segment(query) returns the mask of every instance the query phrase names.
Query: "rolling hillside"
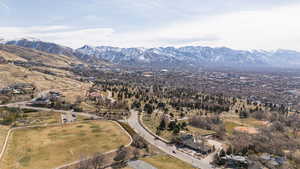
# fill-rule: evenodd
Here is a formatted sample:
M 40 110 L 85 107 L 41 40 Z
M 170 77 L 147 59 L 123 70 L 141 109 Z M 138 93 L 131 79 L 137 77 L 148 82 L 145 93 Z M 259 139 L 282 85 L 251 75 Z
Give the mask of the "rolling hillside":
M 69 69 L 74 65 L 85 64 L 73 57 L 62 55 L 58 55 L 46 53 L 32 49 L 26 48 L 10 45 L 0 45 L 0 88 L 3 88 L 13 84 L 20 83 L 30 83 L 37 87 L 38 91 L 52 90 L 56 90 L 61 92 L 68 97 L 69 101 L 74 101 L 77 96 L 83 95 L 85 90 L 89 85 L 89 84 L 78 81 L 76 75 Z

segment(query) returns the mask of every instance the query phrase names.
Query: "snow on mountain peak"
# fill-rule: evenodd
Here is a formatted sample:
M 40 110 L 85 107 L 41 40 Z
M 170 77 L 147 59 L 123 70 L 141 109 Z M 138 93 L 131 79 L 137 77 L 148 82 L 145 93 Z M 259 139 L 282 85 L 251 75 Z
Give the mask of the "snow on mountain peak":
M 43 42 L 38 39 L 29 37 L 30 38 L 23 38 L 19 40 L 7 41 L 0 37 L 0 43 L 4 44 L 20 46 L 39 50 L 50 53 L 61 54 L 69 56 L 75 56 L 87 61 L 92 62 L 96 60 L 105 60 L 117 64 L 133 65 L 155 63 L 155 65 L 175 66 L 182 65 L 188 66 L 189 65 L 198 66 L 209 65 L 216 66 L 245 67 L 270 66 L 279 67 L 293 65 L 300 65 L 300 53 L 296 51 L 279 49 L 275 51 L 255 50 L 236 50 L 224 47 L 215 48 L 202 46 L 188 46 L 176 48 L 172 47 L 144 48 L 123 48 L 107 46 L 96 46 L 96 47 L 85 45 L 82 47 L 74 50 L 70 48 L 47 42 Z

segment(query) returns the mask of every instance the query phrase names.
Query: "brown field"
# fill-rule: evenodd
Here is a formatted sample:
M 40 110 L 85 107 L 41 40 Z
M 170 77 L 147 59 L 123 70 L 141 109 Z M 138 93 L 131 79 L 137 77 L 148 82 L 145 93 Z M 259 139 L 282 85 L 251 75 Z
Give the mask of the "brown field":
M 14 54 L 4 51 L 0 50 L 0 56 L 7 60 L 18 61 L 26 61 L 26 59 L 20 57 Z
M 47 53 L 40 51 L 32 49 L 20 47 L 12 45 L 1 45 L 1 51 L 0 56 L 3 56 L 5 59 L 10 60 L 14 60 L 31 61 L 44 63 L 49 65 L 62 66 L 67 67 L 72 63 L 81 63 L 79 60 L 72 57 L 67 56 L 63 55 L 58 55 Z
M 157 156 L 149 157 L 146 158 L 140 159 L 150 164 L 159 169 L 195 169 L 194 167 L 182 161 L 170 156 L 166 155 L 155 155 Z
M 33 66 L 32 69 L 22 67 L 10 64 L 0 64 L 0 88 L 6 87 L 9 85 L 16 83 L 30 83 L 34 84 L 38 88 L 38 92 L 48 90 L 57 90 L 61 92 L 66 96 L 66 100 L 71 102 L 75 101 L 78 96 L 84 96 L 85 92 L 90 85 L 90 84 L 74 80 L 77 77 L 73 73 L 62 69 L 46 67 Z M 71 64 L 82 64 L 82 62 L 72 57 L 61 55 L 57 55 L 46 53 L 39 51 L 31 49 L 8 45 L 0 45 L 0 56 L 5 58 L 6 60 L 15 61 L 20 61 L 24 62 L 29 61 L 34 62 L 45 63 L 43 64 L 59 67 L 70 67 Z M 46 70 L 54 73 L 57 75 L 51 75 L 33 70 L 36 69 Z
M 258 132 L 259 131 L 255 128 L 251 127 L 235 127 L 234 129 L 235 131 L 247 133 L 252 134 L 257 134 Z
M 234 131 L 234 128 L 238 127 L 241 125 L 231 121 L 225 121 L 225 127 L 227 134 L 231 135 Z
M 80 159 L 81 156 L 89 156 L 97 152 L 106 152 L 118 148 L 119 146 L 129 144 L 130 139 L 115 123 L 106 121 L 96 121 L 94 122 L 86 122 L 63 126 L 34 128 L 17 130 L 13 132 L 9 142 L 8 148 L 0 165 L 4 169 L 48 169 L 62 165 Z
M 191 126 L 186 127 L 188 128 L 188 133 L 199 135 L 206 135 L 215 134 L 215 132 L 211 130 L 207 130 L 198 128 Z
M 246 132 L 250 134 L 255 134 L 259 131 L 257 129 L 268 125 L 269 123 L 265 121 L 262 121 L 251 118 L 241 119 L 237 117 L 223 117 L 223 118 L 225 122 L 225 127 L 228 134 L 232 134 L 235 131 Z
M 31 126 L 35 125 L 52 124 L 56 124 L 60 123 L 61 119 L 60 113 L 56 112 L 32 112 L 28 113 L 25 113 L 24 116 L 21 121 L 19 121 L 15 124 L 19 127 L 20 126 Z
M 0 79 L 2 83 L 0 84 L 0 88 L 2 88 L 15 83 L 31 83 L 35 85 L 39 91 L 52 90 L 56 90 L 62 92 L 63 95 L 67 96 L 66 100 L 71 102 L 75 101 L 77 97 L 82 96 L 84 96 L 85 92 L 90 85 L 91 84 L 84 83 L 68 78 L 64 77 L 60 77 L 49 75 L 34 71 L 31 71 L 27 69 L 20 67 L 12 65 L 4 64 L 5 65 L 0 65 Z
M 4 143 L 7 133 L 9 129 L 9 127 L 7 126 L 0 125 L 0 152 L 2 149 L 2 147 Z

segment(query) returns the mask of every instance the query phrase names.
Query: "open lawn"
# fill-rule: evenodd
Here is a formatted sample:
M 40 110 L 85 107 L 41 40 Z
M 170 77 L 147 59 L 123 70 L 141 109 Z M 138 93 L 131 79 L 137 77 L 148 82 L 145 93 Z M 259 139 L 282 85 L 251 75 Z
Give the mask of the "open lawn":
M 150 164 L 159 169 L 194 169 L 194 167 L 180 160 L 170 156 L 166 155 L 156 155 L 156 156 L 144 158 L 140 159 Z
M 118 148 L 119 146 L 129 144 L 130 139 L 115 123 L 107 121 L 94 121 L 92 122 L 85 122 L 62 126 L 32 128 L 23 129 L 14 131 L 9 141 L 8 148 L 0 165 L 2 169 L 49 169 L 71 162 L 78 160 L 82 156 L 89 156 L 97 152 L 106 152 Z

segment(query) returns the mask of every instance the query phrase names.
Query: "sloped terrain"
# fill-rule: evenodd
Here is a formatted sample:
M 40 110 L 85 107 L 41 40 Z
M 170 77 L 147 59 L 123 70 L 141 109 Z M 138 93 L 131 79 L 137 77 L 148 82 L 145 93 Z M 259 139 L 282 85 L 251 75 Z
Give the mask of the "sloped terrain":
M 19 46 L 24 48 L 31 49 L 35 49 L 36 51 L 40 51 L 48 53 L 49 56 L 51 56 L 51 54 L 54 54 L 54 56 L 60 56 L 59 60 L 64 61 L 63 58 L 66 59 L 66 57 L 69 57 L 69 59 L 74 59 L 78 58 L 80 59 L 82 58 L 78 56 L 82 56 L 86 54 L 80 53 L 79 53 L 75 50 L 71 48 L 57 44 L 49 42 L 45 42 L 38 40 L 21 39 L 19 40 L 14 40 L 5 42 L 6 45 L 15 46 Z M 102 59 L 93 59 L 93 64 L 108 66 L 112 65 Z M 85 62 L 88 60 L 83 60 L 81 61 Z M 51 57 L 49 57 L 50 60 Z
M 12 45 L 0 45 L 0 55 L 8 60 L 23 61 L 40 63 L 53 66 L 62 67 L 70 67 L 71 64 L 83 64 L 79 60 L 74 57 L 72 57 L 64 55 L 58 55 L 47 53 L 40 51 L 28 48 L 21 47 Z
M 61 55 L 57 55 L 46 53 L 39 51 L 31 49 L 16 46 L 8 45 L 0 45 L 0 58 L 5 59 L 0 64 L 0 88 L 3 88 L 13 84 L 20 83 L 28 83 L 32 84 L 37 87 L 37 91 L 53 90 L 57 90 L 63 93 L 68 93 L 68 99 L 73 100 L 78 96 L 82 96 L 89 84 L 84 83 L 75 79 L 78 77 L 69 70 L 73 65 L 84 64 L 77 59 L 72 57 Z

